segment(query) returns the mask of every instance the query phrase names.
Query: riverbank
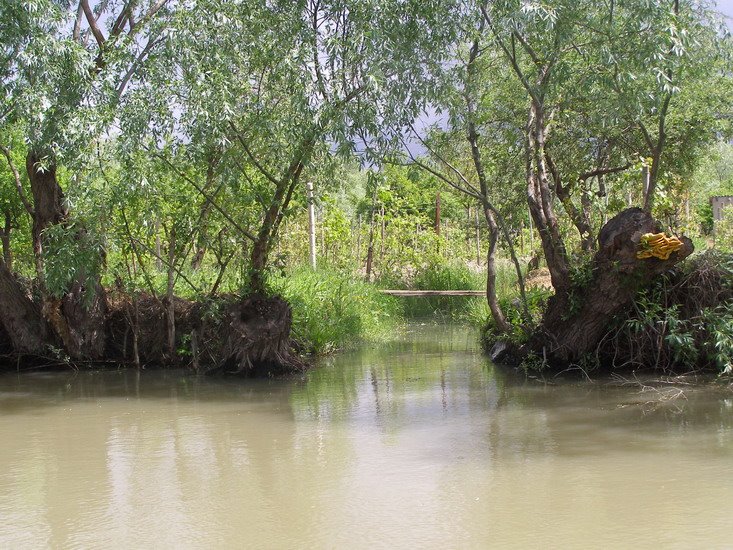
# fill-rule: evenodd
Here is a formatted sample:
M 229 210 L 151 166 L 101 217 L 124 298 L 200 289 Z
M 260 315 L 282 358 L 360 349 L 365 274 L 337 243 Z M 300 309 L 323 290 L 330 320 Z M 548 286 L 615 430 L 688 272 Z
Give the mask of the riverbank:
M 485 349 L 493 360 L 531 371 L 559 372 L 570 368 L 593 376 L 597 373 L 626 373 L 636 371 L 653 371 L 666 374 L 685 374 L 704 373 L 733 375 L 733 255 L 711 250 L 698 254 L 656 278 L 639 291 L 630 307 L 605 325 L 597 345 L 575 360 L 561 362 L 549 360 L 543 351 L 542 324 L 528 329 L 523 322 L 518 300 L 505 305 L 514 330 L 509 334 L 499 333 L 490 318 L 483 326 L 482 341 Z M 529 308 L 535 319 L 543 319 L 548 296 L 535 295 L 540 299 L 529 301 Z M 571 300 L 577 301 L 576 309 L 582 308 L 583 288 L 582 283 L 571 291 Z M 583 280 L 591 280 L 596 275 L 590 271 Z M 561 347 L 563 342 L 555 342 L 554 347 Z

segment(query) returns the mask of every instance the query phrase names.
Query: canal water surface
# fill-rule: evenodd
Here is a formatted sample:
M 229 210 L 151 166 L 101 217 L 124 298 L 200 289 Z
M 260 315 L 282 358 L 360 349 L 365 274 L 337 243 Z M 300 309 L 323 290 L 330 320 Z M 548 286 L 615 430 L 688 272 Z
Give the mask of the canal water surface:
M 161 371 L 68 372 L 0 375 L 0 548 L 701 548 L 733 548 L 733 394 L 725 386 L 671 386 L 646 380 L 526 380 L 490 365 L 477 349 L 474 332 L 456 326 L 412 325 L 393 345 L 371 345 L 327 359 L 301 378 L 262 381 L 217 379 Z

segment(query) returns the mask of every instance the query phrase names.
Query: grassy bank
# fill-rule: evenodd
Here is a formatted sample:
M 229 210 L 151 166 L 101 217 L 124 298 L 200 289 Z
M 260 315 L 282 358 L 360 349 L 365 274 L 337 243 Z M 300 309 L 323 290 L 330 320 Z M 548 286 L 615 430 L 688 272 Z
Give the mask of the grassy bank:
M 307 268 L 300 268 L 284 276 L 271 281 L 272 287 L 290 303 L 293 311 L 293 337 L 307 352 L 320 354 L 346 348 L 363 341 L 380 341 L 386 339 L 400 327 L 402 313 L 400 305 L 396 299 L 380 293 L 376 287 L 361 281 L 352 275 L 328 270 L 313 271 Z
M 486 276 L 484 267 L 471 266 L 462 261 L 455 261 L 428 265 L 407 278 L 378 280 L 376 284 L 382 288 L 388 288 L 418 290 L 484 290 L 486 286 Z M 401 298 L 405 316 L 415 318 L 436 316 L 456 320 L 466 321 L 476 325 L 483 325 L 489 313 L 485 297 L 428 296 Z M 499 263 L 497 271 L 497 291 L 500 297 L 508 299 L 516 294 L 516 273 L 508 261 Z

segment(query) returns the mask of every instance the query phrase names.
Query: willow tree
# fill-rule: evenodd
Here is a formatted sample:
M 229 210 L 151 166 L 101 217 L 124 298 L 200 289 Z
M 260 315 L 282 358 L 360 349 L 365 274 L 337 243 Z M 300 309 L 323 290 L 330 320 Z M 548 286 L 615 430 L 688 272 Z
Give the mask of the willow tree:
M 271 254 L 304 177 L 315 177 L 321 169 L 318 159 L 353 152 L 355 136 L 365 128 L 375 130 L 383 120 L 410 120 L 422 107 L 426 93 L 422 86 L 430 72 L 440 67 L 455 26 L 449 24 L 457 10 L 453 2 L 349 1 L 313 0 L 294 2 L 197 0 L 172 14 L 171 31 L 161 45 L 161 51 L 140 64 L 137 78 L 120 100 L 120 155 L 132 159 L 143 149 L 157 164 L 158 168 L 190 186 L 192 195 L 209 207 L 240 241 L 241 255 L 247 258 L 248 275 L 232 322 L 241 341 L 236 362 L 239 370 L 257 363 L 276 363 L 286 361 L 290 322 L 289 307 L 276 297 L 267 297 L 267 272 L 271 264 Z
M 697 2 L 664 1 L 600 4 L 592 2 L 520 2 L 511 0 L 480 3 L 479 8 L 494 48 L 501 53 L 526 101 L 524 158 L 528 205 L 538 231 L 555 291 L 537 341 L 548 355 L 562 360 L 579 357 L 593 349 L 613 318 L 627 307 L 640 285 L 691 253 L 693 244 L 686 239 L 683 248 L 668 260 L 639 260 L 636 255 L 640 235 L 660 229 L 650 212 L 663 162 L 669 120 L 681 88 L 694 85 L 703 51 L 715 43 L 715 28 L 710 24 L 709 15 Z M 608 138 L 639 130 L 651 157 L 647 178 L 637 180 L 643 191 L 642 208 L 632 208 L 618 214 L 603 227 L 598 236 L 598 250 L 582 281 L 573 275 L 574 270 L 560 226 L 562 211 L 574 223 L 585 243 L 592 233 L 587 218 L 571 197 L 579 180 L 627 169 L 629 163 L 621 162 L 620 166 L 591 166 L 583 172 L 560 171 L 572 163 L 556 161 L 556 157 L 584 158 L 587 154 L 572 154 L 573 144 L 566 139 L 561 148 L 552 145 L 558 135 L 569 134 L 566 128 L 556 129 L 573 118 L 563 117 L 563 106 L 572 101 L 582 102 L 588 96 L 596 98 L 597 104 L 587 104 L 586 117 L 597 122 L 591 125 L 595 132 L 578 141 L 593 144 L 596 149 L 614 147 L 617 158 L 626 143 Z M 628 148 L 620 156 L 632 156 Z M 699 133 L 695 141 L 707 139 Z M 616 127 L 609 133 L 605 127 Z
M 92 145 L 109 127 L 115 117 L 117 100 L 132 79 L 140 63 L 154 50 L 160 39 L 159 17 L 164 11 L 167 0 L 136 2 L 93 2 L 81 0 L 73 5 L 52 0 L 25 2 L 11 0 L 3 4 L 3 19 L 11 22 L 4 30 L 2 45 L 5 61 L 2 74 L 5 106 L 2 123 L 17 125 L 25 131 L 27 147 L 24 169 L 30 190 L 16 186 L 32 224 L 32 242 L 37 283 L 41 293 L 42 317 L 25 315 L 26 322 L 8 322 L 5 327 L 13 341 L 34 341 L 33 345 L 22 347 L 27 352 L 43 355 L 51 344 L 73 359 L 103 357 L 105 344 L 104 321 L 106 308 L 103 290 L 99 282 L 99 271 L 103 262 L 102 252 L 88 231 L 75 222 L 66 199 L 64 185 L 83 185 L 81 174 Z M 45 260 L 64 250 L 76 249 L 84 254 L 66 254 L 71 263 L 62 270 L 50 271 Z M 2 306 L 18 301 L 25 293 L 19 285 L 10 285 Z M 60 170 L 68 174 L 66 183 L 61 181 Z M 0 317 L 13 315 L 6 311 Z M 24 168 L 12 167 L 19 173 Z
M 263 293 L 270 254 L 293 198 L 305 173 L 319 169 L 312 163 L 317 153 L 352 151 L 354 135 L 366 126 L 374 127 L 386 118 L 406 120 L 418 112 L 424 102 L 422 86 L 428 73 L 441 65 L 453 27 L 447 23 L 456 12 L 452 2 L 347 1 L 313 0 L 294 2 L 227 2 L 219 0 L 197 0 L 189 9 L 176 13 L 175 32 L 167 43 L 166 60 L 151 60 L 142 84 L 130 93 L 140 107 L 152 97 L 160 98 L 151 129 L 150 150 L 174 166 L 175 162 L 166 151 L 185 150 L 193 163 L 205 156 L 205 149 L 216 143 L 223 153 L 219 170 L 238 170 L 244 198 L 251 189 L 261 210 L 258 222 L 239 231 L 250 263 L 249 290 Z

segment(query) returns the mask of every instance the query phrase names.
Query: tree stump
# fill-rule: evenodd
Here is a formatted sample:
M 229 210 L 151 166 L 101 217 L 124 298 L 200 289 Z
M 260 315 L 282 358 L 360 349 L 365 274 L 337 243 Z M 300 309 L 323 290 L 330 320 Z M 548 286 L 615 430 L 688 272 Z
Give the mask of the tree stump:
M 600 232 L 598 238 L 599 248 L 592 261 L 592 280 L 581 288 L 574 288 L 567 294 L 553 296 L 550 300 L 538 337 L 532 343 L 532 347 L 541 352 L 552 361 L 563 363 L 576 360 L 596 350 L 601 340 L 619 315 L 632 304 L 636 293 L 650 283 L 653 278 L 665 272 L 691 254 L 694 249 L 691 239 L 680 237 L 683 244 L 681 249 L 672 253 L 666 261 L 656 258 L 639 259 L 637 255 L 642 234 L 660 232 L 658 224 L 650 214 L 639 208 L 631 208 L 623 211 L 607 222 Z

